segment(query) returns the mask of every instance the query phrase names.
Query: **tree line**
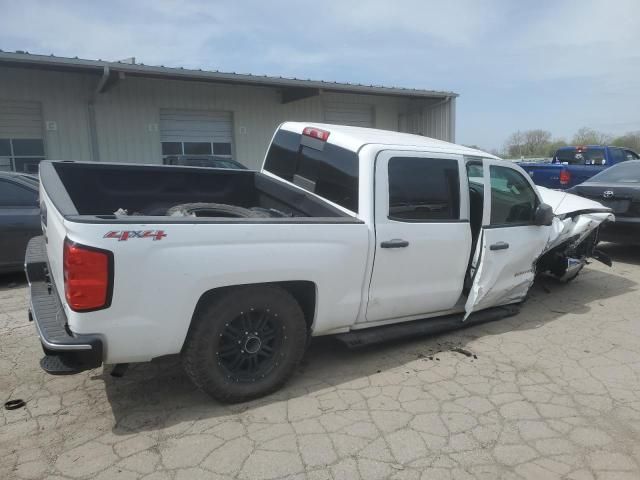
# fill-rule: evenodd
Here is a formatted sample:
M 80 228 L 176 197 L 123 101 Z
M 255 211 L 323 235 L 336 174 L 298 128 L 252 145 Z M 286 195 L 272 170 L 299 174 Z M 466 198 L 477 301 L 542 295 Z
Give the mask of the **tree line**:
M 610 145 L 628 148 L 640 154 L 640 131 L 629 132 L 620 136 L 615 136 L 587 127 L 583 127 L 578 130 L 568 143 L 564 138 L 553 138 L 552 133 L 546 130 L 538 129 L 514 132 L 508 136 L 502 151 L 491 152 L 505 158 L 522 158 L 551 157 L 559 147 L 570 145 Z

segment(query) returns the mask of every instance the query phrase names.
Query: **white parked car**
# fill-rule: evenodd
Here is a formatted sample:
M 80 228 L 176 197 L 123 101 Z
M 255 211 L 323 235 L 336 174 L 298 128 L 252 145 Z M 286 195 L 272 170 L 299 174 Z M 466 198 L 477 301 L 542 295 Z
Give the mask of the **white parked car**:
M 25 263 L 31 289 L 31 313 L 46 354 L 40 364 L 51 374 L 68 374 L 108 364 L 148 361 L 169 354 L 181 354 L 187 374 L 199 387 L 221 401 L 242 401 L 272 392 L 285 382 L 301 359 L 310 336 L 335 334 L 351 345 L 457 327 L 515 313 L 513 306 L 523 301 L 537 273 L 546 272 L 562 279 L 575 276 L 590 255 L 608 261 L 596 249 L 598 225 L 614 216 L 600 204 L 573 195 L 537 188 L 519 166 L 480 151 L 415 135 L 343 126 L 286 122 L 275 132 L 261 171 L 209 169 L 192 167 L 60 162 L 43 162 L 40 168 L 43 236 L 31 241 Z

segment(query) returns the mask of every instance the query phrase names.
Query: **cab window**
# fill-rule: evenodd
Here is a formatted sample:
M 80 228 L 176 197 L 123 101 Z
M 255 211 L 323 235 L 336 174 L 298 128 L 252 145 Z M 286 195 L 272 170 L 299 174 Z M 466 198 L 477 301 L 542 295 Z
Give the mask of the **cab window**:
M 524 176 L 515 170 L 507 167 L 497 166 L 490 166 L 491 198 L 491 212 L 490 225 L 495 226 L 503 226 L 529 224 L 533 223 L 535 210 L 538 205 L 538 201 L 536 193 Z
M 625 150 L 626 161 L 627 160 L 636 160 L 640 159 L 640 156 L 639 156 L 634 152 L 630 150 Z

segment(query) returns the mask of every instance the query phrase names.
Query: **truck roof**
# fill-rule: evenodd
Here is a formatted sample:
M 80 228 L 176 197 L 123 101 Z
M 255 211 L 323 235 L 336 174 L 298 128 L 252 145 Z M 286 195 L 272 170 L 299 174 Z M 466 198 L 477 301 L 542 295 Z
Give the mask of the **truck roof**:
M 285 122 L 279 128 L 301 134 L 305 127 L 311 127 L 329 131 L 330 133 L 329 141 L 333 144 L 356 152 L 365 145 L 372 144 L 405 147 L 418 147 L 425 148 L 430 150 L 479 157 L 499 159 L 500 158 L 483 151 L 432 138 L 414 134 L 369 128 L 309 122 Z

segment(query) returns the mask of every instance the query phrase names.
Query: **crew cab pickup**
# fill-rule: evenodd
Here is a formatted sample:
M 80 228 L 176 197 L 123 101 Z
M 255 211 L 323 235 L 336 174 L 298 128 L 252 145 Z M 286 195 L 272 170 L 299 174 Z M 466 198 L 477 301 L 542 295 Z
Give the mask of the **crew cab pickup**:
M 532 163 L 524 162 L 519 164 L 529 175 L 537 185 L 555 189 L 567 189 L 584 182 L 596 174 L 611 166 L 627 160 L 635 160 L 640 159 L 637 153 L 625 148 L 595 145 L 569 146 L 558 149 L 554 155 L 551 163 Z
M 563 279 L 576 275 L 589 256 L 603 257 L 595 249 L 598 224 L 614 217 L 597 202 L 536 187 L 519 166 L 477 150 L 414 135 L 353 127 L 286 122 L 277 129 L 260 171 L 101 163 L 43 162 L 40 167 L 43 235 L 33 240 L 27 249 L 26 269 L 31 289 L 31 313 L 44 348 L 43 369 L 54 374 L 74 373 L 106 364 L 144 362 L 170 354 L 181 354 L 186 372 L 196 385 L 220 401 L 241 401 L 274 392 L 293 373 L 311 336 L 335 334 L 351 346 L 402 336 L 429 333 L 511 314 L 527 294 L 536 273 L 547 272 Z

